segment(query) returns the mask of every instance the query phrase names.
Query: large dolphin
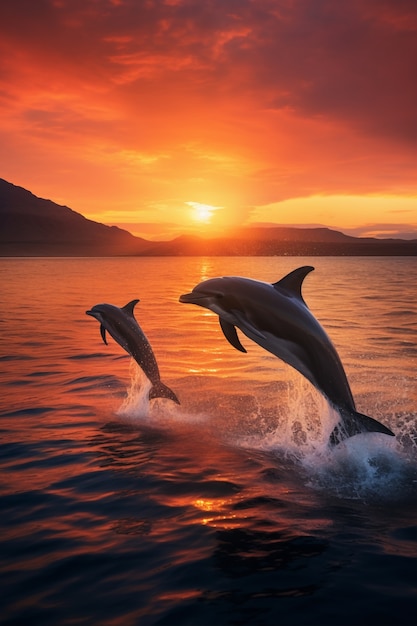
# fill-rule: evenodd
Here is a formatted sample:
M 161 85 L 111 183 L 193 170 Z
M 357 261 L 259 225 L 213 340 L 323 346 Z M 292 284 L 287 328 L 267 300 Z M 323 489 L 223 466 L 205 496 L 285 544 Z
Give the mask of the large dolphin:
M 388 428 L 374 419 L 357 412 L 351 390 L 343 367 L 335 348 L 323 328 L 309 310 L 302 297 L 301 290 L 304 277 L 315 268 L 305 265 L 295 270 L 277 282 L 272 284 L 241 277 L 225 277 L 206 280 L 197 285 L 191 293 L 180 296 L 180 302 L 194 304 L 210 309 L 219 316 L 220 325 L 227 340 L 238 350 L 246 352 L 237 335 L 236 327 L 266 350 L 277 356 L 305 376 L 341 415 L 341 423 L 336 426 L 330 437 L 330 443 L 334 444 L 342 439 L 362 432 L 371 431 L 394 435 Z
M 134 317 L 134 307 L 140 301 L 136 298 L 121 308 L 110 304 L 98 304 L 85 313 L 95 318 L 100 322 L 100 330 L 103 341 L 107 345 L 106 330 L 120 346 L 134 358 L 152 384 L 149 394 L 149 399 L 160 397 L 168 398 L 179 404 L 178 398 L 170 388 L 161 382 L 159 370 L 151 345 Z

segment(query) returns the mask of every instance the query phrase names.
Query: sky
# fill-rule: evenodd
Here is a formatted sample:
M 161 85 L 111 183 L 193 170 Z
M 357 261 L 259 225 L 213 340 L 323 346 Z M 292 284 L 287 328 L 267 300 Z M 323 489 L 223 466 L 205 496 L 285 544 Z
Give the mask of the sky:
M 417 238 L 417 3 L 412 0 L 29 0 L 0 2 L 0 177 L 103 223 L 118 225 L 146 239 L 170 239 L 184 233 L 212 234 L 242 226 L 270 224 L 326 226 L 357 236 Z

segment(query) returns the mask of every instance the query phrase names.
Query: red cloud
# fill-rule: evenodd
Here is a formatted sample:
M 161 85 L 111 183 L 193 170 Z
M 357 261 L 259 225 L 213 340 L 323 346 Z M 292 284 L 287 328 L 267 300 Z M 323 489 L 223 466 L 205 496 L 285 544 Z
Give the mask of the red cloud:
M 161 1 L 109 0 L 17 0 L 1 3 L 0 13 L 3 35 L 0 44 L 0 69 L 3 79 L 0 107 L 3 121 L 2 144 L 11 147 L 3 164 L 11 180 L 20 183 L 47 178 L 55 166 L 54 179 L 67 189 L 77 167 L 93 184 L 110 185 L 138 189 L 138 203 L 177 197 L 179 202 L 195 197 L 198 189 L 213 195 L 199 200 L 224 206 L 218 190 L 234 190 L 234 207 L 251 206 L 314 193 L 415 193 L 416 90 L 415 63 L 417 56 L 417 10 L 414 0 L 280 0 L 227 0 L 169 0 Z

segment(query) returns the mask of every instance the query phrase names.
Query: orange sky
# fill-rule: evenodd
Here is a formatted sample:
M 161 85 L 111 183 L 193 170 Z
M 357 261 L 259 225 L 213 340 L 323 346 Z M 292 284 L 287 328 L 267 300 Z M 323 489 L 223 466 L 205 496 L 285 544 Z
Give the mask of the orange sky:
M 16 0 L 0 3 L 0 176 L 41 196 L 69 206 L 89 218 L 123 227 L 146 238 L 169 238 L 182 233 L 257 223 L 328 225 L 354 235 L 417 236 L 417 3 L 413 0 L 39 0 Z

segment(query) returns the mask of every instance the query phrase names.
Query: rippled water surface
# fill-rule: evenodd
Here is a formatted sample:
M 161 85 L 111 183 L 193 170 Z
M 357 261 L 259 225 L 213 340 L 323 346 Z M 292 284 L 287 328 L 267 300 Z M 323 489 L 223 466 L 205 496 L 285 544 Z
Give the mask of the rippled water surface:
M 414 258 L 274 258 L 243 258 L 1 259 L 0 264 L 1 289 L 0 510 L 1 624 L 88 625 L 324 625 L 341 626 L 414 624 L 417 607 L 417 383 L 417 266 Z M 221 334 L 217 316 L 204 309 L 178 303 L 178 297 L 206 278 L 224 275 L 241 275 L 272 282 L 304 263 L 316 266 L 306 279 L 303 294 L 310 308 L 329 333 L 343 361 L 359 410 L 390 426 L 397 438 L 376 434 L 358 435 L 330 451 L 326 441 L 337 418 L 316 391 L 294 371 L 243 336 L 247 354 L 235 351 Z M 98 323 L 84 312 L 103 301 L 120 306 L 137 297 L 136 316 L 155 351 L 163 380 L 179 395 L 180 407 L 167 400 L 147 401 L 147 380 L 129 356 L 110 338 L 108 347 L 101 340 Z

